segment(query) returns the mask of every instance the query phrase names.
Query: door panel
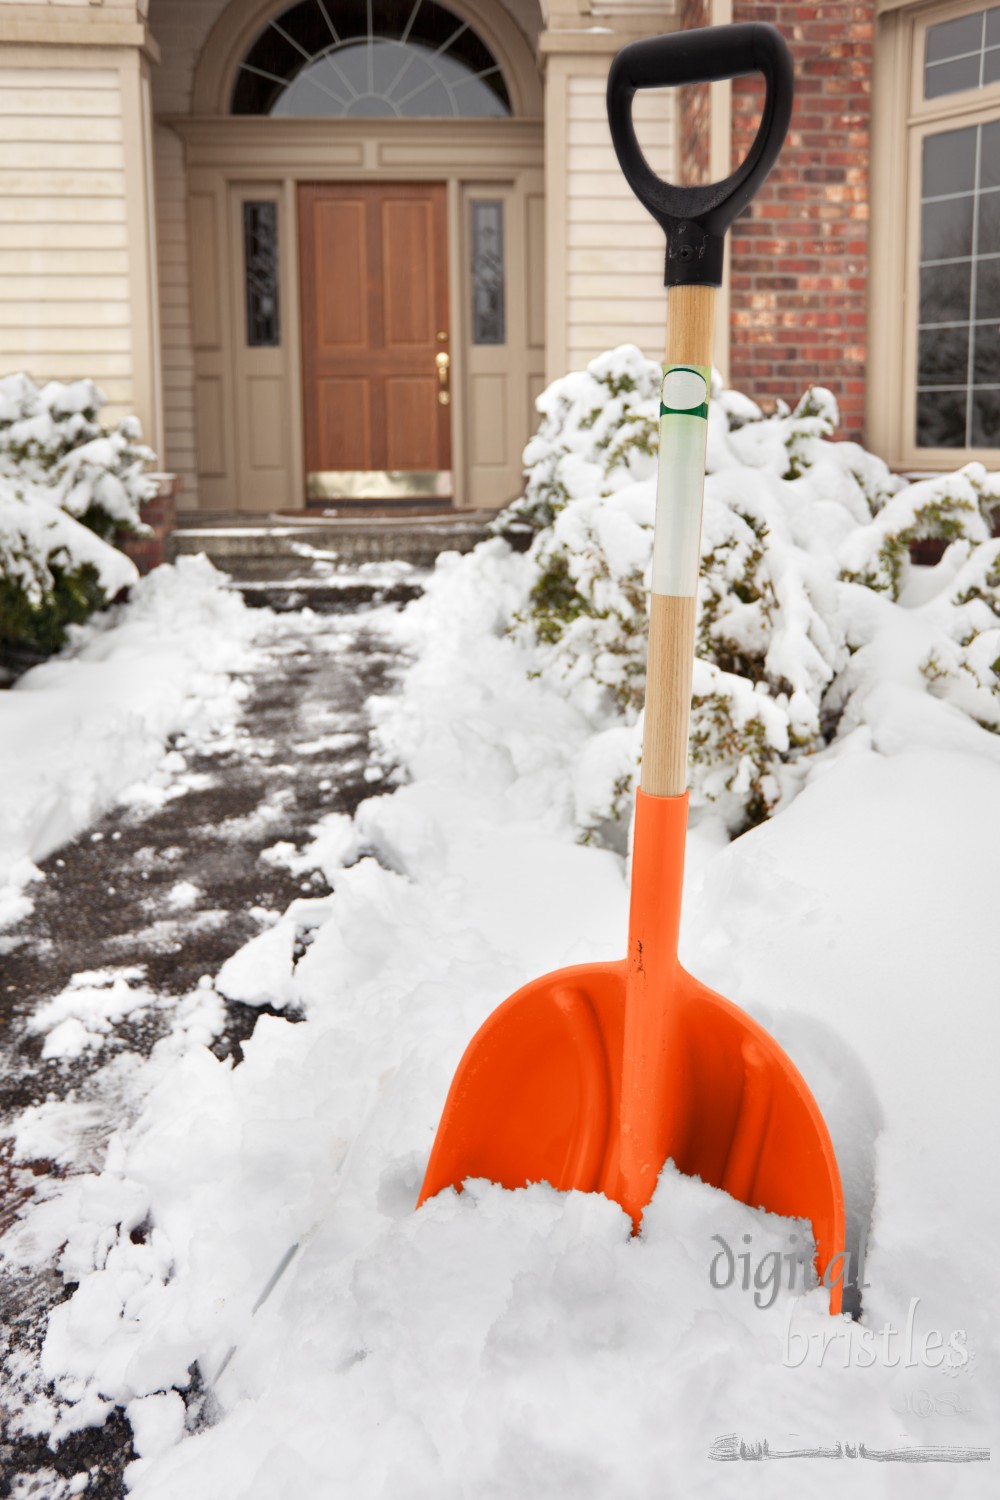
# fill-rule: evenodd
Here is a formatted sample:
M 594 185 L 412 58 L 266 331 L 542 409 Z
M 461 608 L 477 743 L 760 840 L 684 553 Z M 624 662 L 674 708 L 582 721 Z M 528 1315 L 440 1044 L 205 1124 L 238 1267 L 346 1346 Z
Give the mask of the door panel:
M 451 405 L 439 399 L 446 386 L 439 377 L 435 356 L 449 353 L 445 193 L 443 184 L 386 184 L 303 184 L 299 186 L 300 254 L 307 494 L 315 500 L 362 494 L 367 498 L 388 497 L 408 480 L 378 476 L 392 470 L 416 476 L 438 496 L 451 493 Z
M 429 203 L 388 202 L 382 205 L 382 273 L 385 347 L 392 350 L 434 344 L 433 316 L 434 308 L 433 266 L 435 249 Z
M 436 428 L 438 406 L 436 377 L 390 376 L 385 381 L 386 399 L 391 418 L 387 426 L 385 467 L 390 470 L 432 470 L 438 467 Z
M 369 381 L 331 377 L 318 380 L 315 394 L 318 410 L 318 439 L 321 451 L 337 453 L 345 469 L 362 469 L 367 467 L 371 446 L 371 394 Z
M 326 255 L 337 253 L 336 278 L 319 277 L 315 288 L 318 306 L 315 335 L 319 352 L 332 354 L 367 347 L 370 339 L 368 324 L 367 265 L 368 259 L 365 206 L 362 201 L 347 202 L 321 202 L 317 204 L 313 232 L 313 265 L 323 266 Z
M 287 447 L 283 406 L 283 384 L 280 377 L 269 376 L 250 376 L 247 381 L 247 415 L 249 427 L 250 459 L 253 469 L 257 471 L 279 470 L 285 462 Z

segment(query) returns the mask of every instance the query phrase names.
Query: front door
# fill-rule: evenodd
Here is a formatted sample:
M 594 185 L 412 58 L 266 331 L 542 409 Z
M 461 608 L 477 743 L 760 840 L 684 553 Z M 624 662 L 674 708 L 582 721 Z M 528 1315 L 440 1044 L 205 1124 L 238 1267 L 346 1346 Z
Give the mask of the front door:
M 444 184 L 300 184 L 298 191 L 307 498 L 313 502 L 341 499 L 387 500 L 422 497 L 447 498 L 451 493 L 450 356 Z

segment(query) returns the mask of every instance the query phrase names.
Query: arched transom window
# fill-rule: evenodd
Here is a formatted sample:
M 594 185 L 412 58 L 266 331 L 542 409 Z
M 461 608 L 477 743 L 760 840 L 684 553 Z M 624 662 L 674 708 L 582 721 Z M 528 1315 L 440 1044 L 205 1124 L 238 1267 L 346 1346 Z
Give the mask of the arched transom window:
M 510 98 L 497 60 L 471 26 L 435 0 L 299 0 L 272 19 L 250 47 L 238 69 L 231 105 L 233 114 L 296 117 L 497 117 L 511 114 Z

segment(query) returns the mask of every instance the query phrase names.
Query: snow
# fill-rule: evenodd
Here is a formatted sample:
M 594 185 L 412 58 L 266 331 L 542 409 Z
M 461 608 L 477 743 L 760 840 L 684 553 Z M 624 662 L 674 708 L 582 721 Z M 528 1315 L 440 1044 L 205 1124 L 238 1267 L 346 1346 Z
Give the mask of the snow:
M 175 883 L 167 893 L 166 898 L 167 905 L 172 909 L 178 911 L 187 911 L 196 906 L 204 893 L 198 885 L 191 881 L 183 880 Z
M 465 557 L 444 555 L 420 601 L 370 618 L 413 658 L 399 692 L 373 701 L 379 764 L 405 773 L 362 803 L 353 820 L 328 812 L 301 851 L 279 841 L 265 855 L 298 874 L 321 867 L 334 894 L 295 902 L 205 981 L 129 1084 L 129 1106 L 101 1161 L 52 1184 L 1 1242 L 10 1262 L 41 1267 L 51 1255 L 77 1290 L 53 1311 L 40 1358 L 52 1390 L 14 1415 L 15 1426 L 66 1433 L 123 1405 L 140 1454 L 126 1476 L 136 1500 L 290 1500 L 297 1495 L 496 1500 L 756 1494 L 823 1500 L 845 1494 L 845 1464 L 867 1494 L 984 1499 L 995 1490 L 991 1463 L 888 1462 L 917 1448 L 996 1449 L 1000 1340 L 995 1253 L 1000 1231 L 992 1148 L 998 1131 L 995 853 L 1000 837 L 999 743 L 968 710 L 931 692 L 920 666 L 928 640 L 967 639 L 968 618 L 951 633 L 957 581 L 981 548 L 960 540 L 933 573 L 908 576 L 899 603 L 854 581 L 837 585 L 858 644 L 843 665 L 844 718 L 833 741 L 804 761 L 775 815 L 732 842 L 709 800 L 692 819 L 680 951 L 687 968 L 765 1024 L 803 1072 L 830 1126 L 843 1174 L 854 1272 L 864 1242 L 861 1322 L 830 1320 L 825 1290 L 789 1283 L 807 1231 L 665 1167 L 637 1238 L 619 1206 L 598 1195 L 472 1182 L 413 1209 L 444 1097 L 463 1047 L 494 1006 L 528 979 L 562 965 L 621 957 L 628 915 L 627 839 L 608 837 L 609 789 L 635 752 L 637 728 L 586 685 L 538 674 L 541 654 L 508 628 L 533 564 L 495 539 Z M 101 1040 L 140 991 L 123 974 L 77 977 L 35 1020 L 50 1038 L 71 1021 Z M 45 1105 L 22 1120 L 14 1146 L 70 1159 L 89 1122 Z M 219 994 L 285 1012 L 261 1015 L 237 1067 L 208 1050 L 223 1021 Z M 804 651 L 825 615 L 804 623 L 789 584 L 789 659 L 806 684 L 822 680 L 835 643 Z M 741 478 L 750 505 L 773 438 L 744 410 Z M 779 742 L 791 716 L 743 679 L 738 708 Z M 622 568 L 633 565 L 628 519 L 646 503 L 630 480 L 606 536 Z M 194 1365 L 212 1395 L 213 1423 L 188 1433 L 180 1397 Z M 766 1456 L 824 1446 L 840 1461 L 787 1460 L 754 1477 Z M 857 525 L 823 509 L 830 469 L 818 476 L 814 500 L 831 533 Z M 217 622 L 245 649 L 236 612 Z M 786 533 L 804 523 L 789 497 Z
M 29 1022 L 29 1031 L 46 1034 L 42 1052 L 43 1058 L 75 1058 L 86 1050 L 99 1050 L 116 1023 L 128 1018 L 139 1019 L 156 1002 L 153 992 L 142 983 L 142 968 L 125 967 L 76 973 L 62 992 L 35 1011 Z
M 660 1493 L 667 1474 L 688 1493 L 731 1496 L 732 1472 L 708 1456 L 730 1432 L 775 1449 L 864 1442 L 871 1451 L 939 1442 L 974 1447 L 997 1439 L 988 1396 L 998 1373 L 992 1261 L 1000 1214 L 983 1187 L 998 1108 L 990 1079 L 1000 1031 L 991 958 L 992 851 L 1000 834 L 1000 770 L 988 756 L 909 745 L 887 755 L 855 734 L 778 816 L 730 845 L 711 826 L 695 829 L 681 954 L 691 969 L 763 1020 L 803 1070 L 832 1126 L 855 1226 L 869 1218 L 863 1322 L 854 1333 L 827 1317 L 824 1294 L 768 1279 L 797 1229 L 666 1169 L 638 1240 L 618 1207 L 599 1196 L 473 1184 L 412 1211 L 434 1126 L 455 1064 L 472 1031 L 507 992 L 548 967 L 621 954 L 628 896 L 621 857 L 576 843 L 570 769 L 591 741 L 587 723 L 546 685 L 526 679 L 520 648 L 488 631 L 513 562 L 493 543 L 474 564 L 451 559 L 395 629 L 419 651 L 400 697 L 377 704 L 386 755 L 408 745 L 412 780 L 358 810 L 357 841 L 380 856 L 331 867 L 334 897 L 300 903 L 228 961 L 217 989 L 302 1009 L 301 1023 L 263 1015 L 237 1069 L 195 1043 L 160 1064 L 135 1121 L 115 1134 L 103 1170 L 33 1211 L 9 1252 L 35 1262 L 73 1226 L 62 1260 L 81 1286 L 51 1318 L 42 1359 L 66 1410 L 96 1420 L 111 1400 L 135 1417 L 140 1456 L 127 1475 L 136 1497 L 341 1495 L 574 1496 Z M 770 1492 L 806 1497 L 844 1493 L 838 1465 L 789 1462 L 768 1480 Z M 219 1406 L 216 1425 L 188 1436 L 176 1395 L 196 1361 Z M 748 1234 L 754 1283 L 714 1287 L 709 1275 L 721 1241 L 741 1252 Z M 935 1465 L 906 1469 L 907 1495 L 950 1494 Z M 988 1466 L 969 1464 L 962 1493 L 987 1495 Z M 136 1245 L 128 1231 L 149 1217 L 153 1233 Z
M 0 571 L 3 576 L 22 585 L 30 602 L 37 604 L 51 585 L 50 562 L 70 558 L 76 568 L 89 563 L 95 568 L 98 582 L 109 600 L 139 578 L 137 568 L 125 554 L 105 542 L 56 503 L 55 497 L 38 488 L 27 498 L 15 492 L 9 480 L 0 475 Z
M 70 645 L 60 655 L 24 674 L 0 699 L 0 905 L 0 926 L 17 918 L 27 907 L 26 884 L 37 874 L 36 863 L 89 824 L 117 799 L 139 801 L 157 798 L 156 775 L 168 736 L 190 729 L 222 728 L 238 716 L 245 689 L 236 674 L 253 664 L 253 633 L 260 623 L 204 557 L 191 557 L 157 570 L 134 585 L 130 601 L 72 629 Z
M 830 393 L 818 387 L 766 420 L 752 403 L 712 382 L 691 739 L 691 795 L 696 810 L 712 809 L 735 834 L 797 792 L 808 761 L 826 751 L 831 727 L 874 723 L 879 699 L 891 681 L 933 701 L 906 705 L 937 736 L 962 733 L 970 747 L 978 732 L 1000 728 L 1000 543 L 990 535 L 1000 502 L 1000 477 L 971 462 L 956 472 L 909 484 L 855 443 L 832 441 L 839 412 Z M 531 653 L 531 667 L 582 711 L 595 734 L 639 721 L 642 709 L 655 499 L 656 396 L 659 367 L 625 345 L 552 385 L 538 403 L 543 420 L 525 455 L 531 464 L 525 496 L 496 522 L 499 529 L 519 524 L 536 533 L 526 560 L 519 565 L 504 623 Z M 584 834 L 627 819 L 640 742 L 640 730 L 599 796 L 590 796 L 579 821 Z M 926 572 L 921 599 L 910 591 L 909 542 L 935 536 L 951 543 L 946 563 Z

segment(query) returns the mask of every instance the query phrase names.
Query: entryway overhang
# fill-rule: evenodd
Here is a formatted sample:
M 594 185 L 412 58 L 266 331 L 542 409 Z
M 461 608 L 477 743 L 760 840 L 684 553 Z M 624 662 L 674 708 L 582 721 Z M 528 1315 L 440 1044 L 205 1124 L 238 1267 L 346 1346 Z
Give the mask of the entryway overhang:
M 306 397 L 303 387 L 303 314 L 297 196 L 300 184 L 441 184 L 445 199 L 448 319 L 450 326 L 451 455 L 454 505 L 496 507 L 519 492 L 521 450 L 533 424 L 533 402 L 545 382 L 543 122 L 523 119 L 401 120 L 319 120 L 242 117 L 176 117 L 166 121 L 184 140 L 187 166 L 200 503 L 208 509 L 267 510 L 297 508 L 305 503 L 308 485 L 304 438 Z M 276 288 L 281 310 L 281 337 L 275 347 L 252 347 L 246 338 L 244 204 L 274 203 L 277 240 Z M 472 326 L 472 205 L 477 202 L 502 203 L 505 220 L 505 342 L 477 344 Z
M 386 116 L 344 113 L 327 88 L 341 88 L 340 69 L 356 65 L 357 46 L 336 36 L 329 10 L 330 47 L 311 35 L 304 49 L 295 38 L 288 0 L 230 0 L 198 56 L 190 114 L 158 117 L 184 144 L 200 508 L 211 510 L 292 510 L 349 494 L 428 488 L 458 507 L 497 508 L 521 489 L 521 450 L 534 424 L 534 404 L 545 374 L 544 137 L 541 76 L 525 34 L 502 5 L 465 0 L 420 5 L 458 27 L 432 56 L 448 50 L 455 37 L 481 37 L 503 105 L 468 114 L 455 96 L 453 117 L 391 116 L 404 102 L 385 98 Z M 306 53 L 315 54 L 318 83 L 301 110 L 283 111 L 281 78 L 268 84 L 276 98 L 243 102 L 244 83 L 310 67 Z M 378 4 L 368 9 L 368 50 L 403 45 L 414 21 L 411 15 L 398 43 L 383 42 Z M 259 39 L 276 37 L 274 60 L 258 59 Z

